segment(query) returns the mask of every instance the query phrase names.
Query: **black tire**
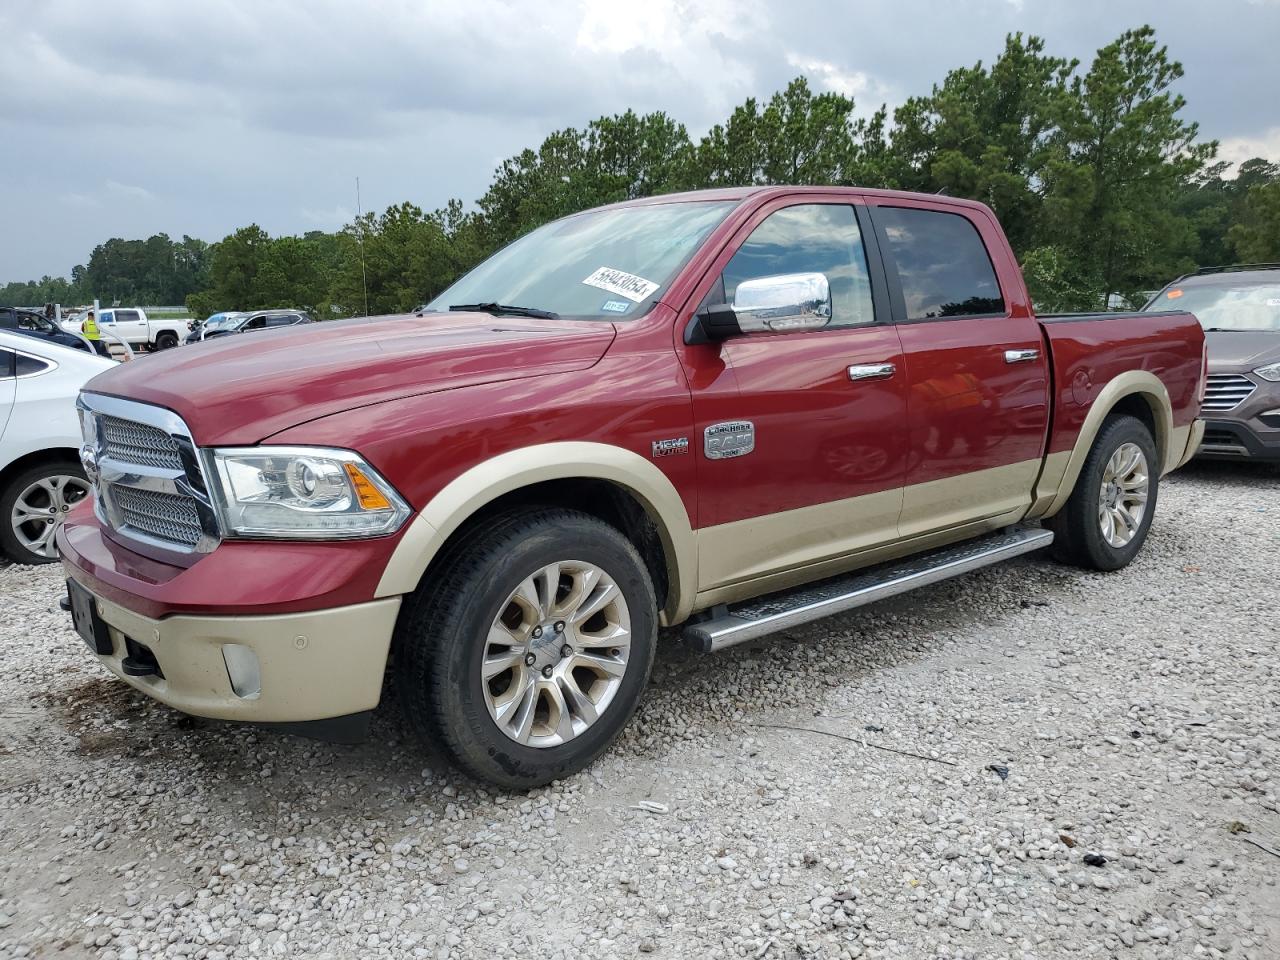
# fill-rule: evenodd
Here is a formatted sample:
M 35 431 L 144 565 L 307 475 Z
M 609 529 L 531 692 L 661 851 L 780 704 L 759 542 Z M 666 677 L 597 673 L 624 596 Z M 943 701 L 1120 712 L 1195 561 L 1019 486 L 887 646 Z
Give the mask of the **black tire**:
M 177 335 L 171 331 L 162 331 L 157 335 L 154 347 L 156 351 L 165 350 L 177 346 L 179 341 Z
M 1108 571 L 1119 569 L 1130 563 L 1141 549 L 1148 534 L 1157 504 L 1160 468 L 1157 447 L 1149 429 L 1143 422 L 1129 415 L 1116 415 L 1106 421 L 1085 461 L 1070 497 L 1061 511 L 1045 523 L 1056 534 L 1051 553 L 1061 562 L 1089 569 Z M 1126 443 L 1136 444 L 1141 450 L 1148 466 L 1147 497 L 1144 511 L 1133 537 L 1124 546 L 1113 546 L 1104 536 L 1099 517 L 1099 499 L 1102 491 L 1107 464 L 1119 448 Z
M 400 614 L 395 637 L 394 682 L 410 727 L 431 747 L 442 746 L 450 759 L 471 776 L 508 789 L 529 789 L 581 771 L 604 751 L 630 719 L 647 683 L 656 644 L 657 604 L 651 578 L 636 548 L 615 528 L 590 515 L 569 509 L 527 507 L 489 519 L 460 536 L 437 561 Z M 505 735 L 489 712 L 480 671 L 490 629 L 514 588 L 536 571 L 550 564 L 572 560 L 592 564 L 607 572 L 622 593 L 630 617 L 631 639 L 625 672 L 607 708 L 585 730 L 560 745 L 529 747 Z
M 87 480 L 80 464 L 67 460 L 55 460 L 45 462 L 24 470 L 9 479 L 0 494 L 0 549 L 8 559 L 15 563 L 33 565 L 57 562 L 58 556 L 45 556 L 32 551 L 19 539 L 13 523 L 14 509 L 18 499 L 32 484 L 46 478 L 62 476 L 76 477 L 84 485 L 87 496 Z M 60 523 L 63 511 L 59 511 L 56 523 Z M 29 535 L 32 528 L 29 522 L 26 526 Z

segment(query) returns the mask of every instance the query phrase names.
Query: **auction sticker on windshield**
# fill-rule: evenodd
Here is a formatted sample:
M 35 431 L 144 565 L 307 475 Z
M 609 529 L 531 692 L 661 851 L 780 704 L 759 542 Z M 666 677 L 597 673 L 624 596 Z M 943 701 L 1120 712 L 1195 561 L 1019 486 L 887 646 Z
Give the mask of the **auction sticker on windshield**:
M 581 283 L 623 296 L 637 303 L 643 301 L 657 289 L 660 285 L 647 279 L 608 267 L 601 267 Z

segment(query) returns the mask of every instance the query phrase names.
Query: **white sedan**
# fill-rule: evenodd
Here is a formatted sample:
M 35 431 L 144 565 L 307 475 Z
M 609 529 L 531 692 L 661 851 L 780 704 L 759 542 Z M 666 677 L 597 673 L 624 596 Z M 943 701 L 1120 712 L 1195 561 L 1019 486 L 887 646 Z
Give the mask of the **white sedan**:
M 90 488 L 79 462 L 81 439 L 76 399 L 81 387 L 95 375 L 114 366 L 114 361 L 79 350 L 0 331 L 0 552 L 16 563 L 47 563 L 57 559 L 54 535 L 73 504 L 89 495 Z

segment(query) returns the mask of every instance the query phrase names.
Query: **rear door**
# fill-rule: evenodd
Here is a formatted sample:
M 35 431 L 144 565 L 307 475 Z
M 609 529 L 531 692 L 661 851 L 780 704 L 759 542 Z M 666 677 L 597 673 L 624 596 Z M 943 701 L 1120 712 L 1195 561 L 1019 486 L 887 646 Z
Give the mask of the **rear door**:
M 999 226 L 980 209 L 966 206 L 945 207 L 922 201 L 882 199 L 869 206 L 885 262 L 894 319 L 905 356 L 908 391 L 906 417 L 908 457 L 900 532 L 904 538 L 1006 515 L 1031 505 L 1033 487 L 1041 466 L 1049 415 L 1048 368 L 1040 328 L 1021 289 L 1003 289 L 997 277 L 1017 275 Z
M 869 223 L 860 222 L 856 197 L 776 199 L 757 211 L 722 252 L 694 298 L 694 303 L 733 303 L 736 289 L 744 280 L 817 272 L 827 276 L 831 294 L 831 320 L 822 329 L 735 337 L 720 343 L 680 345 L 692 392 L 699 479 L 699 581 L 705 590 L 817 563 L 896 539 L 906 452 L 904 435 L 895 428 L 905 417 L 906 385 L 898 334 L 890 319 L 882 282 L 871 282 L 881 269 L 873 243 L 866 243 Z

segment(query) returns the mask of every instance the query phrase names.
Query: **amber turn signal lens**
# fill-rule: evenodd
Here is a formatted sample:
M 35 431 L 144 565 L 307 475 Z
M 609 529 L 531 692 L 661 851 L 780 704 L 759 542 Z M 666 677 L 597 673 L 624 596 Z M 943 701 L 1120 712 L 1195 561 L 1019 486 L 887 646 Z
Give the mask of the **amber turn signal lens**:
M 1175 299 L 1180 297 L 1183 295 L 1183 291 L 1180 289 L 1174 289 L 1169 291 L 1166 295 L 1168 299 Z
M 344 466 L 355 490 L 360 505 L 363 509 L 370 510 L 389 509 L 391 505 L 387 498 L 380 492 L 360 470 L 356 464 L 347 461 Z

